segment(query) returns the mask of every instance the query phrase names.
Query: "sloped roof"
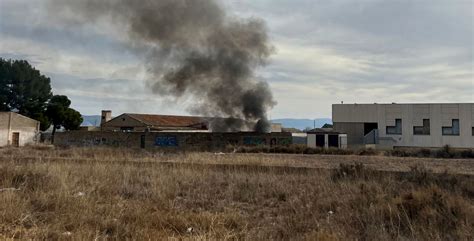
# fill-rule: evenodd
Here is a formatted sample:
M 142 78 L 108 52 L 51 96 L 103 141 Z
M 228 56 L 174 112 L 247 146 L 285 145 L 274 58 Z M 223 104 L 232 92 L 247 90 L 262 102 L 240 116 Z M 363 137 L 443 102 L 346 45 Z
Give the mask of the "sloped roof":
M 180 116 L 162 115 L 140 114 L 127 113 L 125 114 L 149 126 L 160 127 L 201 127 L 207 124 L 207 122 L 204 117 L 188 116 Z
M 0 112 L 0 115 L 9 115 L 11 112 L 11 114 L 21 118 L 28 119 L 29 121 L 39 123 L 39 121 L 24 115 L 20 114 L 16 112 L 10 111 L 6 111 L 8 112 Z

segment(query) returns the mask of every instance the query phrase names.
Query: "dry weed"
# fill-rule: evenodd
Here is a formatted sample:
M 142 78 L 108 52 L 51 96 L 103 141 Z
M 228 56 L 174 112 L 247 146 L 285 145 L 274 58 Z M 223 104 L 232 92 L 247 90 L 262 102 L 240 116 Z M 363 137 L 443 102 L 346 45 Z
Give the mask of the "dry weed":
M 162 154 L 113 149 L 52 149 L 48 148 L 16 149 L 0 149 L 0 188 L 11 188 L 0 192 L 0 239 L 77 239 L 81 240 L 104 239 L 125 239 L 152 240 L 173 238 L 187 240 L 418 240 L 472 240 L 474 227 L 474 183 L 473 176 L 444 173 L 433 174 L 428 168 L 419 166 L 406 173 L 386 172 L 372 169 L 361 163 L 343 164 L 333 170 L 314 169 L 286 163 L 298 163 L 294 160 L 287 160 L 277 165 L 265 165 L 266 161 L 271 162 L 272 156 L 259 156 L 246 155 L 218 156 L 211 154 Z

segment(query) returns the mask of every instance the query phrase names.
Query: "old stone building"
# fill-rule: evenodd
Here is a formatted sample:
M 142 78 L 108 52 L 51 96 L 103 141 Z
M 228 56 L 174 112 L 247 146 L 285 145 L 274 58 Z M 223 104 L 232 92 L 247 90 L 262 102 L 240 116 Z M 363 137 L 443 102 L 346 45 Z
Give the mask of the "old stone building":
M 12 112 L 0 112 L 0 146 L 5 146 L 10 145 L 18 147 L 28 144 L 36 143 L 39 138 L 39 131 L 40 123 L 35 120 L 19 114 Z
M 139 114 L 125 113 L 113 118 L 110 110 L 103 110 L 101 117 L 101 124 L 100 129 L 85 127 L 81 129 L 91 131 L 100 131 L 143 132 L 211 132 L 212 125 L 221 125 L 229 120 L 225 118 L 210 117 L 188 116 L 159 115 L 153 114 Z M 243 124 L 241 129 L 234 131 L 244 131 L 246 132 L 253 131 L 252 127 L 256 124 L 242 120 L 234 119 L 236 121 L 241 121 Z M 274 122 L 271 126 L 271 132 L 282 132 L 282 125 Z M 231 132 L 229 131 L 219 131 L 222 132 Z
M 102 111 L 101 128 L 102 131 L 140 132 L 149 131 L 165 131 L 169 130 L 176 131 L 208 131 L 208 122 L 205 118 L 192 116 L 178 116 L 162 115 L 140 114 L 135 114 L 125 113 L 114 118 L 111 118 L 111 111 Z
M 54 144 L 58 146 L 67 146 L 86 147 L 103 146 L 123 148 L 140 148 L 149 150 L 162 151 L 222 151 L 229 147 L 244 146 L 264 146 L 271 147 L 292 145 L 292 139 L 291 133 L 264 133 L 244 132 L 224 133 L 202 132 L 132 132 L 110 131 L 69 131 L 56 133 Z

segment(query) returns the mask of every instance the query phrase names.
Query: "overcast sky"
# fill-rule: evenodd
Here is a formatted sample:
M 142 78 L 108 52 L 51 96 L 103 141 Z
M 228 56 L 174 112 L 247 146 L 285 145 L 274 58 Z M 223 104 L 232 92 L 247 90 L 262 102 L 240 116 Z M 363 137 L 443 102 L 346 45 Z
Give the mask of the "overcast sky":
M 331 104 L 343 101 L 347 103 L 420 102 L 474 102 L 474 16 L 474 0 L 255 0 L 222 0 L 229 14 L 239 17 L 254 17 L 263 19 L 269 28 L 271 39 L 276 51 L 267 66 L 258 70 L 258 77 L 268 82 L 278 103 L 270 114 L 271 118 L 315 118 L 331 116 Z M 74 107 L 84 114 L 99 114 L 101 109 L 112 109 L 114 113 L 135 112 L 165 114 L 186 114 L 188 100 L 178 102 L 152 94 L 146 86 L 146 76 L 142 61 L 126 48 L 119 29 L 111 29 L 103 25 L 80 27 L 65 26 L 51 20 L 49 14 L 44 9 L 44 0 L 0 0 L 0 57 L 27 60 L 43 73 L 51 77 L 54 94 L 66 94 L 72 101 Z

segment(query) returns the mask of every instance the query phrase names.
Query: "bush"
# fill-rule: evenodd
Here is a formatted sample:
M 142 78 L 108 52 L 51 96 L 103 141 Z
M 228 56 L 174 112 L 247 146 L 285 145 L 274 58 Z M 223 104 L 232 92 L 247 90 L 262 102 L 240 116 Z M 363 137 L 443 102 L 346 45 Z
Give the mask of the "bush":
M 274 153 L 295 154 L 314 154 L 337 155 L 347 155 L 354 154 L 354 152 L 350 150 L 347 150 L 335 148 L 311 148 L 304 145 L 291 145 L 287 146 L 278 146 L 274 147 L 260 146 L 242 146 L 232 150 L 236 152 L 241 153 Z M 228 148 L 229 152 L 232 149 Z
M 433 150 L 425 148 L 419 149 L 396 149 L 384 152 L 386 156 L 409 157 L 421 157 L 430 158 L 428 157 L 437 158 L 474 158 L 474 150 L 456 150 L 452 148 L 448 145 L 447 145 L 442 148 Z
M 425 148 L 417 149 L 397 149 L 385 151 L 379 151 L 371 148 L 355 150 L 334 148 L 311 148 L 304 145 L 294 144 L 295 145 L 270 147 L 266 146 L 246 146 L 227 148 L 227 152 L 250 153 L 279 153 L 288 154 L 329 155 L 349 155 L 372 156 L 382 154 L 386 156 L 404 157 L 437 158 L 474 158 L 474 150 L 453 150 L 450 146 L 446 146 L 441 149 L 433 150 Z
M 470 149 L 472 150 L 467 150 L 461 151 L 460 156 L 463 158 L 474 158 L 474 150 Z
M 455 154 L 452 149 L 448 144 L 441 149 L 437 150 L 436 155 L 436 157 L 441 158 L 451 158 L 455 156 Z
M 379 152 L 371 148 L 366 148 L 368 149 L 362 149 L 357 152 L 358 155 L 367 156 L 371 156 L 380 154 L 379 153 Z

